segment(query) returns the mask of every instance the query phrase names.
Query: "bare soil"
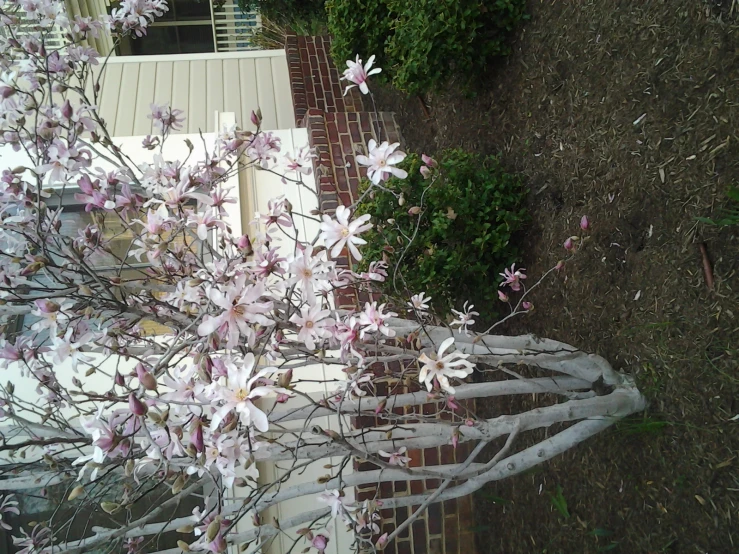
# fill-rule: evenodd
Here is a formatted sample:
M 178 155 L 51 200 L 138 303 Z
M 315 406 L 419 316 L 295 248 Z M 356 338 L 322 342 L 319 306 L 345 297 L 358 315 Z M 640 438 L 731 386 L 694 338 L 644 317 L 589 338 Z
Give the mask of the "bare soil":
M 421 99 L 385 89 L 378 92 L 379 109 L 395 111 L 409 150 L 432 154 L 444 148 L 461 147 L 484 153 L 499 153 L 506 168 L 521 174 L 528 186 L 532 223 L 524 239 L 524 266 L 533 280 L 564 256 L 563 241 L 578 230 L 579 217 L 587 213 L 594 227 L 580 252 L 551 282 L 534 293 L 535 312 L 507 326 L 505 333 L 532 333 L 561 340 L 606 357 L 619 370 L 633 375 L 651 403 L 646 413 L 633 418 L 529 474 L 489 486 L 475 497 L 479 553 L 723 553 L 739 552 L 739 336 L 739 226 L 716 228 L 695 219 L 715 215 L 726 205 L 725 189 L 739 179 L 739 2 L 687 0 L 531 1 L 530 18 L 514 38 L 514 53 L 480 78 L 476 92 L 448 89 Z M 493 403 L 479 407 L 482 416 L 492 417 L 514 407 Z M 715 287 L 708 289 L 700 244 L 708 255 Z

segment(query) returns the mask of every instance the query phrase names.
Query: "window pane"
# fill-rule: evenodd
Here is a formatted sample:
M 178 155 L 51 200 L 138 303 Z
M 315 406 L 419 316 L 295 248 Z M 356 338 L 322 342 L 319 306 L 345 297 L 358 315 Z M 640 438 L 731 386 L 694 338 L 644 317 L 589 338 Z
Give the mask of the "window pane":
M 174 5 L 175 19 L 179 21 L 211 19 L 210 4 L 210 0 L 174 0 Z
M 176 27 L 162 26 L 150 26 L 147 31 L 147 35 L 143 37 L 130 40 L 132 55 L 148 55 L 175 54 L 179 53 Z
M 202 53 L 215 52 L 212 25 L 197 25 L 189 26 L 178 26 L 181 53 Z

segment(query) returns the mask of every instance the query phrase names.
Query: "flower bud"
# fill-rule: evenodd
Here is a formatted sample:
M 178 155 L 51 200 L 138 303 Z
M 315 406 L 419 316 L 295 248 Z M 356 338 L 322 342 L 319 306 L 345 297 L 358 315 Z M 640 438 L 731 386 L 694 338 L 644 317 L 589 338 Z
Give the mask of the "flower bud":
M 139 380 L 141 384 L 146 390 L 153 391 L 157 391 L 157 383 L 155 377 L 149 372 L 145 369 L 142 363 L 138 363 L 136 367 L 136 373 Z
M 423 163 L 432 168 L 437 167 L 438 164 L 435 159 L 432 158 L 424 154 L 422 154 L 422 159 Z
M 509 301 L 509 297 L 503 291 L 499 290 L 498 289 L 498 294 L 499 300 L 501 300 L 503 302 L 507 302 Z
M 574 243 L 571 236 L 570 238 L 567 238 L 563 245 L 566 250 L 570 251 L 574 249 Z
M 190 443 L 195 449 L 198 453 L 204 451 L 204 441 L 202 424 L 200 419 L 197 419 L 194 424 L 194 428 L 190 436 Z
M 408 214 L 412 216 L 417 215 L 421 212 L 421 208 L 418 206 L 413 206 L 408 210 Z
M 138 416 L 142 416 L 146 414 L 148 410 L 147 406 L 143 403 L 132 393 L 129 396 L 129 407 L 132 413 Z
M 523 309 L 529 311 L 533 309 L 533 305 L 531 302 L 525 301 L 522 304 Z
M 115 385 L 121 386 L 125 386 L 125 382 L 123 377 L 117 370 L 114 376 L 114 381 Z
M 419 170 L 424 179 L 429 179 L 431 176 L 431 170 L 426 166 L 421 166 L 420 170 Z
M 580 224 L 581 229 L 585 231 L 589 230 L 590 226 L 589 220 L 587 216 L 588 215 L 583 215 L 581 219 Z

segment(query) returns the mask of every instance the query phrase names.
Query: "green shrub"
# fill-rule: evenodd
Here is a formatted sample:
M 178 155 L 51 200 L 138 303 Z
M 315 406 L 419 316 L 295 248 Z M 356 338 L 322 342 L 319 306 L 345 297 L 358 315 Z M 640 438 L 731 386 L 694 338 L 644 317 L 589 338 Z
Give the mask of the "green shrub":
M 524 16 L 525 0 L 498 0 L 486 3 L 474 0 L 376 0 L 327 0 L 328 26 L 334 38 L 333 51 L 337 64 L 343 67 L 343 60 L 352 59 L 359 53 L 364 59 L 375 53 L 385 79 L 391 79 L 394 86 L 409 93 L 420 93 L 440 87 L 452 73 L 471 79 L 484 70 L 494 57 L 507 54 L 510 49 L 507 40 L 509 34 Z
M 402 275 L 394 284 L 392 270 L 383 286 L 385 293 L 397 297 L 406 295 L 406 289 L 412 293 L 424 292 L 433 297 L 434 308 L 439 313 L 448 313 L 449 309 L 469 300 L 479 305 L 486 302 L 498 303 L 497 287 L 500 282 L 499 272 L 516 261 L 516 248 L 511 242 L 513 234 L 521 229 L 527 218 L 523 204 L 525 190 L 518 178 L 503 171 L 496 157 L 476 155 L 459 150 L 443 152 L 439 159 L 439 177 L 434 181 L 424 179 L 419 171 L 422 163 L 418 155 L 409 155 L 401 165 L 410 175 L 404 180 L 392 178 L 384 185 L 394 193 L 377 189 L 359 206 L 358 211 L 372 216 L 375 227 L 363 236 L 369 243 L 363 248 L 364 264 L 385 257 L 392 268 L 397 264 Z M 410 215 L 409 208 L 422 207 L 419 215 Z M 402 194 L 406 202 L 401 207 L 395 194 Z M 418 225 L 418 231 L 410 246 L 407 239 L 415 234 Z

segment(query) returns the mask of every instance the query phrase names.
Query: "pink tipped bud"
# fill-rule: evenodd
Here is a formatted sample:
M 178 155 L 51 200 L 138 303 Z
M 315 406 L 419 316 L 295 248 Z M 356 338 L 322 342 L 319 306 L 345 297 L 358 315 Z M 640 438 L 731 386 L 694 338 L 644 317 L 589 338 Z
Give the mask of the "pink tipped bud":
M 385 533 L 379 537 L 376 543 L 377 548 L 381 548 L 387 543 L 388 537 L 388 533 Z
M 408 214 L 412 216 L 417 215 L 421 212 L 421 208 L 418 206 L 413 206 L 408 210 Z
M 248 235 L 244 235 L 238 238 L 236 245 L 239 249 L 243 251 L 245 255 L 249 256 L 253 253 L 253 249 L 252 244 Z
M 432 158 L 424 154 L 422 154 L 422 159 L 423 163 L 430 167 L 434 168 L 438 165 L 436 161 Z
M 423 165 L 425 166 L 421 166 L 420 170 L 419 170 L 424 179 L 429 179 L 431 176 L 431 171 L 428 166 Z
M 503 292 L 504 291 L 498 290 L 498 294 L 499 298 L 502 302 L 507 302 L 509 301 L 509 297 Z
M 66 100 L 61 110 L 63 117 L 68 120 L 72 118 L 73 113 L 73 109 L 71 104 L 69 100 Z
M 129 396 L 129 407 L 132 413 L 138 416 L 142 416 L 146 414 L 148 410 L 145 404 L 140 401 L 132 392 Z
M 562 269 L 564 266 L 564 261 L 561 260 L 557 262 L 554 269 L 558 271 Z
M 590 226 L 589 220 L 587 216 L 588 215 L 583 215 L 581 219 L 580 224 L 581 229 L 585 231 L 589 230 Z
M 259 115 L 254 111 L 252 111 L 250 117 L 251 122 L 256 126 L 258 127 L 260 125 L 261 119 L 260 115 Z
M 157 390 L 157 384 L 156 380 L 153 375 L 144 368 L 143 364 L 138 363 L 136 367 L 136 373 L 139 380 L 141 384 L 146 390 L 153 391 Z
M 458 410 L 460 406 L 456 403 L 455 398 L 454 396 L 450 396 L 446 398 L 446 403 L 447 407 L 454 411 Z
M 125 386 L 125 382 L 123 377 L 117 370 L 114 376 L 114 381 L 115 385 L 121 386 Z
M 375 414 L 377 415 L 384 411 L 387 404 L 387 399 L 383 399 L 377 406 L 375 409 Z
M 285 403 L 290 399 L 290 395 L 283 393 L 278 393 L 276 398 L 276 402 L 279 403 Z
M 452 432 L 452 444 L 455 449 L 457 448 L 459 441 L 459 432 L 458 428 L 455 428 Z
M 533 308 L 533 304 L 529 302 L 525 301 L 522 304 L 523 309 L 529 311 L 527 310 L 531 310 Z
M 569 238 L 567 238 L 563 245 L 566 250 L 570 251 L 574 249 L 574 243 L 571 237 Z
M 474 425 L 474 421 L 472 419 L 468 419 L 465 421 L 465 425 L 469 427 L 472 427 Z
M 200 419 L 197 419 L 194 425 L 194 428 L 190 436 L 190 442 L 198 453 L 204 451 L 204 443 L 203 430 L 202 425 Z

